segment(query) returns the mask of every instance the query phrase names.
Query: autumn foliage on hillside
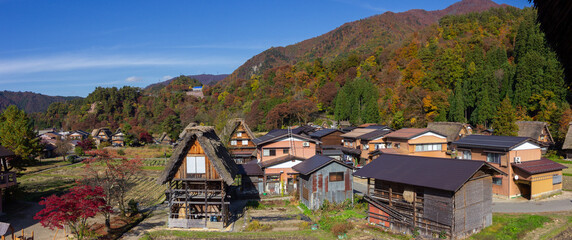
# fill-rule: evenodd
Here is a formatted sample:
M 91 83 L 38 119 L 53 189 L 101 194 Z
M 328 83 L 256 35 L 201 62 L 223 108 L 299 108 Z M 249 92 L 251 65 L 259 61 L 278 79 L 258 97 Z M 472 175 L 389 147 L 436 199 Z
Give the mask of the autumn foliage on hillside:
M 415 27 L 404 26 L 405 15 L 389 13 L 382 17 L 394 16 L 395 23 L 374 24 L 376 18 L 360 20 L 358 25 L 345 25 L 323 36 L 290 46 L 287 51 L 280 48 L 269 49 L 265 52 L 269 57 L 258 65 L 256 57 L 245 63 L 252 71 L 241 68 L 225 80 L 203 90 L 205 98 L 201 99 L 184 94 L 191 82 L 166 88 L 153 94 L 134 88 L 98 88 L 80 105 L 53 104 L 45 115 L 36 117 L 38 123 L 85 129 L 104 126 L 118 127 L 137 136 L 145 130 L 152 133 L 168 132 L 175 139 L 182 127 L 192 121 L 214 125 L 220 130 L 229 118 L 244 117 L 252 129 L 261 131 L 314 121 L 318 123 L 325 120 L 347 120 L 354 124 L 373 122 L 390 125 L 395 128 L 410 127 L 425 127 L 428 122 L 437 121 L 467 122 L 475 126 L 490 127 L 495 119 L 499 120 L 499 107 L 505 98 L 515 108 L 515 120 L 535 120 L 549 122 L 555 139 L 562 140 L 571 114 L 566 98 L 568 93 L 562 68 L 535 21 L 536 11 L 530 8 L 501 7 L 478 13 L 443 16 L 444 12 L 427 12 L 419 10 L 408 12 L 408 16 L 422 16 L 424 20 Z M 352 39 L 356 32 L 368 34 L 359 39 Z M 431 19 L 439 19 L 438 23 L 430 24 Z M 306 46 L 317 46 L 312 51 Z

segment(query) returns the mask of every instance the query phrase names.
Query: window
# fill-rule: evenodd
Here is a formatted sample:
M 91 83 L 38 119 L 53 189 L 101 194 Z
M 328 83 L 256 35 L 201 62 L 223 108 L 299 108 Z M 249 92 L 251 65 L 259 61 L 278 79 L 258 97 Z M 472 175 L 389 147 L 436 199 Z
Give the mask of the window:
M 400 148 L 400 144 L 398 143 L 396 143 L 394 144 L 395 148 L 399 149 Z
M 500 156 L 502 156 L 498 153 L 487 153 L 487 162 L 500 164 Z
M 237 132 L 237 137 L 242 137 L 242 132 Z
M 493 184 L 498 185 L 502 185 L 502 178 L 497 177 L 493 177 L 492 182 Z
M 384 149 L 385 148 L 385 144 L 375 144 L 375 149 Z
M 242 145 L 244 146 L 248 145 L 248 140 L 242 140 Z
M 467 150 L 465 150 L 464 152 L 463 150 L 463 155 L 462 159 L 464 159 L 471 160 L 472 158 L 471 151 Z
M 283 154 L 289 154 L 289 149 L 283 149 Z
M 263 156 L 276 156 L 276 150 L 274 149 L 263 149 Z
M 195 156 L 191 157 L 187 157 L 187 173 L 197 174 L 202 174 L 206 173 L 205 161 L 205 157 L 203 156 L 199 156 L 193 157 Z
M 237 146 L 237 141 L 235 140 L 231 140 L 231 145 L 235 146 L 236 144 Z
M 441 151 L 442 147 L 442 145 L 440 144 L 418 144 L 416 145 L 415 146 L 415 150 L 416 152 L 431 151 Z
M 553 185 L 557 184 L 561 184 L 562 182 L 562 175 L 556 174 L 554 175 L 553 176 Z
M 363 145 L 363 149 L 365 150 L 369 150 L 369 145 L 367 144 L 361 144 Z
M 329 175 L 329 181 L 332 182 L 344 181 L 344 172 L 330 172 Z
M 392 143 L 390 142 L 388 143 L 386 143 L 386 148 L 392 148 Z

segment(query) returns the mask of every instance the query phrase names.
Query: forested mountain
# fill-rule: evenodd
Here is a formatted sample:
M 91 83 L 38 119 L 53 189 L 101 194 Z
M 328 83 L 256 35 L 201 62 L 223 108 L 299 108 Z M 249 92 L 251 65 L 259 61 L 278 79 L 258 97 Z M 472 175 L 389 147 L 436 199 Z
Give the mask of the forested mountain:
M 45 95 L 31 92 L 20 92 L 4 91 L 0 91 L 0 113 L 10 105 L 14 105 L 28 113 L 39 112 L 43 112 L 47 110 L 49 105 L 55 102 L 62 102 L 76 99 L 80 99 L 80 97 L 72 97 L 50 96 Z
M 60 125 L 66 128 L 89 129 L 102 126 L 121 127 L 135 133 L 145 130 L 155 133 L 166 131 L 175 136 L 185 124 L 196 121 L 222 128 L 228 118 L 245 117 L 251 129 L 264 130 L 313 121 L 317 123 L 326 120 L 348 120 L 355 124 L 374 122 L 390 125 L 395 128 L 410 127 L 424 127 L 430 121 L 451 121 L 468 122 L 479 128 L 501 126 L 503 119 L 534 120 L 549 122 L 556 140 L 562 138 L 572 117 L 572 112 L 567 101 L 568 92 L 562 69 L 553 52 L 547 45 L 535 21 L 536 11 L 530 8 L 524 9 L 498 5 L 486 0 L 462 1 L 444 10 L 431 12 L 416 10 L 400 13 L 387 13 L 344 25 L 319 37 L 283 48 L 272 48 L 254 57 L 221 82 L 204 88 L 204 99 L 185 94 L 197 82 L 185 76 L 179 77 L 157 93 L 149 94 L 135 88 L 98 88 L 80 105 L 53 104 L 48 111 L 35 117 L 37 126 Z M 502 114 L 514 114 L 514 117 L 501 118 Z M 505 111 L 510 105 L 515 111 Z
M 228 74 L 221 74 L 217 75 L 207 74 L 203 74 L 199 75 L 187 75 L 186 77 L 197 80 L 203 85 L 211 85 L 215 84 L 221 80 L 222 80 L 228 76 Z M 144 88 L 144 90 L 152 92 L 156 92 L 166 86 L 175 79 L 178 77 L 174 77 L 165 81 L 153 84 L 150 85 Z
M 442 17 L 446 15 L 456 15 L 482 11 L 501 6 L 489 0 L 465 0 L 456 3 L 442 10 L 434 11 L 428 11 L 416 9 L 400 13 L 388 12 L 345 24 L 325 34 L 289 46 L 271 48 L 253 57 L 231 74 L 231 79 L 240 78 L 247 79 L 253 74 L 259 74 L 269 69 L 290 64 L 294 64 L 300 61 L 309 61 L 318 58 L 328 62 L 338 58 L 346 57 L 351 51 L 363 55 L 370 55 L 380 48 L 395 43 L 401 42 L 412 33 L 420 30 L 429 25 L 436 23 Z

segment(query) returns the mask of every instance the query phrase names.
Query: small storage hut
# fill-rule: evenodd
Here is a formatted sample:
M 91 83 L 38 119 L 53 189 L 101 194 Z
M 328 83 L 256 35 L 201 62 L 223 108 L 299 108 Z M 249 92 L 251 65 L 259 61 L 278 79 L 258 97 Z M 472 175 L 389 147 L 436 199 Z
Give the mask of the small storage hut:
M 332 203 L 341 203 L 348 199 L 352 199 L 353 193 L 353 186 L 352 167 L 342 163 L 330 157 L 320 155 L 316 155 L 294 166 L 293 169 L 300 173 L 299 177 L 300 201 L 306 205 L 310 209 L 315 210 L 319 209 L 325 200 L 327 200 Z
M 436 234 L 440 235 L 444 233 L 453 239 L 463 238 L 492 224 L 492 175 L 504 173 L 485 162 L 479 161 L 413 156 L 408 155 L 384 154 L 354 173 L 355 176 L 368 178 L 368 186 L 365 198 L 369 203 L 368 218 L 369 222 L 396 232 L 409 232 L 418 231 L 421 235 L 431 237 Z
M 234 183 L 234 179 L 238 171 L 237 166 L 226 149 L 223 145 L 212 127 L 197 126 L 185 129 L 182 140 L 175 150 L 158 182 L 160 184 L 168 184 L 166 195 L 169 206 L 168 227 L 191 228 L 222 228 L 227 225 L 229 217 L 229 205 L 228 186 Z

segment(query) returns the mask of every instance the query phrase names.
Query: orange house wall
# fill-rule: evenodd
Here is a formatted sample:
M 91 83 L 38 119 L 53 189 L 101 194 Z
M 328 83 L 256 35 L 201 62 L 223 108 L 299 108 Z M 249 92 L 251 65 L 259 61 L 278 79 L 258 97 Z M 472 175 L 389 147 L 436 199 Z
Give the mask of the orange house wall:
M 508 163 L 507 166 L 501 166 L 501 164 L 493 163 L 488 163 L 507 174 L 506 176 L 494 176 L 502 179 L 502 185 L 497 185 L 493 184 L 493 194 L 501 195 L 503 196 L 512 197 L 520 195 L 521 193 L 517 185 L 514 180 L 514 172 L 511 166 L 511 163 L 514 163 L 514 157 L 520 157 L 522 162 L 528 161 L 539 160 L 541 157 L 541 148 L 537 149 L 521 150 L 518 151 L 514 150 L 507 153 L 501 155 L 501 163 L 506 162 Z M 487 157 L 488 151 L 482 149 L 478 149 L 474 148 L 476 149 L 471 149 L 471 159 L 474 160 L 486 161 Z
M 277 158 L 282 156 L 289 155 L 283 153 L 282 149 L 290 148 L 290 141 L 281 141 L 269 143 L 263 146 L 260 146 L 257 155 L 261 162 L 266 161 Z M 316 155 L 316 144 L 312 142 L 309 142 L 309 147 L 304 147 L 303 144 L 304 141 L 293 141 L 294 150 L 292 149 L 289 150 L 289 154 L 299 157 L 305 158 L 309 158 Z M 263 149 L 272 149 L 276 149 L 276 156 L 263 156 Z

